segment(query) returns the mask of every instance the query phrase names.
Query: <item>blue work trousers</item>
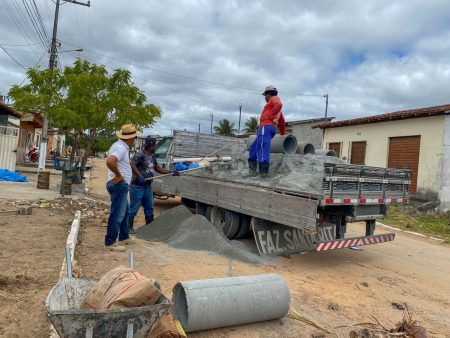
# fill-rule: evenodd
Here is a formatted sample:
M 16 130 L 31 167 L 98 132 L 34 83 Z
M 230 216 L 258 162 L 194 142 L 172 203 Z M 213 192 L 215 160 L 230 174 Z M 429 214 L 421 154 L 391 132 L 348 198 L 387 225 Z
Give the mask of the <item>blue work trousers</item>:
M 147 185 L 138 185 L 132 183 L 130 189 L 130 213 L 129 217 L 135 217 L 142 203 L 144 210 L 145 217 L 153 216 L 154 212 L 153 203 L 153 194 L 151 185 L 145 184 Z
M 249 154 L 249 160 L 264 164 L 269 163 L 270 159 L 270 153 L 271 139 L 275 136 L 276 132 L 276 127 L 271 125 L 267 126 L 263 126 L 258 128 L 256 140 L 251 144 Z
M 107 183 L 107 190 L 111 198 L 111 206 L 109 218 L 108 220 L 107 231 L 105 238 L 105 245 L 108 246 L 114 244 L 119 236 L 119 241 L 125 240 L 129 238 L 128 218 L 129 210 L 128 195 L 129 189 L 129 185 L 124 181 L 114 184 L 109 181 Z

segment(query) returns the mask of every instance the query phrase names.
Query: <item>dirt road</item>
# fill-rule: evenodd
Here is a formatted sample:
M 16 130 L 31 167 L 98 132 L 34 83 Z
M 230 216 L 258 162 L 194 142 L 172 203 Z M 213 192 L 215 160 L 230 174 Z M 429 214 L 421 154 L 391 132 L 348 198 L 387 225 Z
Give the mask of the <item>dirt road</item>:
M 414 314 L 414 318 L 422 323 L 433 337 L 450 337 L 450 247 L 422 238 L 398 232 L 394 242 L 364 247 L 363 252 L 345 249 L 322 253 L 315 253 L 270 259 L 262 266 L 253 266 L 237 262 L 231 262 L 233 276 L 264 273 L 279 273 L 289 283 L 292 299 L 292 305 L 302 314 L 328 327 L 333 327 L 371 321 L 374 317 L 387 327 L 392 327 L 402 319 L 402 311 L 394 307 L 392 303 L 407 304 Z M 176 281 L 227 276 L 229 269 L 229 259 L 205 252 L 178 250 L 161 243 L 154 243 L 138 240 L 133 247 L 137 257 L 136 268 L 146 274 L 160 280 L 166 294 L 171 295 L 171 290 Z M 81 267 L 83 276 L 97 278 L 113 266 L 127 263 L 127 253 L 111 253 L 104 250 L 102 246 L 105 228 L 98 225 L 84 227 L 80 256 Z M 309 336 L 320 331 L 288 317 L 278 321 L 249 325 L 197 333 L 193 337 L 276 337 Z M 95 197 L 107 200 L 104 161 L 97 161 L 88 187 Z M 157 213 L 178 204 L 177 200 L 155 201 Z M 336 330 L 344 336 L 348 336 L 349 327 Z M 362 225 L 356 224 L 351 226 L 351 232 Z M 143 221 L 141 209 L 137 224 Z M 387 230 L 377 229 L 382 232 Z

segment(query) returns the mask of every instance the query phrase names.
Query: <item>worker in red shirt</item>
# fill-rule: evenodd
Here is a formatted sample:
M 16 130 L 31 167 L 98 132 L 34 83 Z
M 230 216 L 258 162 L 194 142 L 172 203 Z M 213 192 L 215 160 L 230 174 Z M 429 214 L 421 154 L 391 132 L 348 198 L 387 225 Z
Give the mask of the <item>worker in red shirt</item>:
M 278 91 L 276 87 L 269 85 L 262 94 L 265 98 L 266 104 L 264 107 L 260 117 L 260 121 L 255 141 L 251 144 L 248 163 L 249 163 L 249 172 L 251 176 L 256 176 L 258 167 L 259 165 L 259 173 L 262 178 L 267 177 L 269 169 L 270 151 L 271 141 L 276 133 L 278 128 L 281 135 L 285 135 L 285 121 L 282 112 L 282 103 L 278 96 Z

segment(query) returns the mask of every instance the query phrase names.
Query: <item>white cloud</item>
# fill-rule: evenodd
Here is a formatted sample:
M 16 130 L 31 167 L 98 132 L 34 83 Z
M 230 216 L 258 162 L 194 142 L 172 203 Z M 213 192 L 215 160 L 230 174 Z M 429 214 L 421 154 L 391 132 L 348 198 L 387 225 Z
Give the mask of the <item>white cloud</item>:
M 325 107 L 324 93 L 330 94 L 329 115 L 342 119 L 417 107 L 449 103 L 447 89 L 450 78 L 450 5 L 447 0 L 423 1 L 419 0 L 391 2 L 386 0 L 348 1 L 317 0 L 251 1 L 176 0 L 156 1 L 95 0 L 90 9 L 68 3 L 61 7 L 58 37 L 62 42 L 62 49 L 73 49 L 77 44 L 86 50 L 82 55 L 112 68 L 125 67 L 132 71 L 135 83 L 146 92 L 149 100 L 164 109 L 164 116 L 152 129 L 155 133 L 166 134 L 172 129 L 197 130 L 200 122 L 202 131 L 209 132 L 211 112 L 215 121 L 227 117 L 238 126 L 239 104 L 243 105 L 241 126 L 248 117 L 258 115 L 264 103 L 260 93 L 266 84 L 273 83 L 279 88 L 284 105 L 284 112 L 288 119 L 310 118 L 323 116 Z M 7 92 L 10 86 L 22 82 L 25 72 L 0 50 L 0 92 Z M 0 27 L 3 34 L 0 43 L 28 43 L 12 20 L 3 2 L 0 6 Z M 41 54 L 38 46 L 31 46 L 33 53 L 10 52 L 26 67 L 33 66 Z M 50 0 L 41 0 L 38 5 L 49 30 L 52 21 L 47 17 L 45 3 L 53 10 L 54 6 Z M 74 53 L 61 53 L 60 63 L 64 65 L 73 61 Z M 282 93 L 315 94 L 320 96 L 287 95 Z M 44 59 L 40 63 L 44 68 L 48 61 Z M 29 47 L 16 47 L 29 52 Z M 123 59 L 125 63 L 110 58 Z

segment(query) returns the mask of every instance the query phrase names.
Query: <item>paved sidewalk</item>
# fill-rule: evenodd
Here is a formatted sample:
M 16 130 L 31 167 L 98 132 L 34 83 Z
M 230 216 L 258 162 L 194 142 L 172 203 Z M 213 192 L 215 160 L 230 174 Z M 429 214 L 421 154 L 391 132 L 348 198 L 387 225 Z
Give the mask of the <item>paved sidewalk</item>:
M 30 182 L 12 182 L 0 181 L 0 198 L 11 199 L 16 199 L 33 200 L 41 198 L 44 199 L 53 199 L 61 197 L 58 187 L 61 182 L 61 175 L 50 175 L 50 186 L 48 190 L 44 189 L 37 189 L 37 174 L 23 174 L 21 171 L 21 174 L 27 176 Z M 85 194 L 81 193 L 72 192 L 71 198 L 79 198 L 85 196 Z

